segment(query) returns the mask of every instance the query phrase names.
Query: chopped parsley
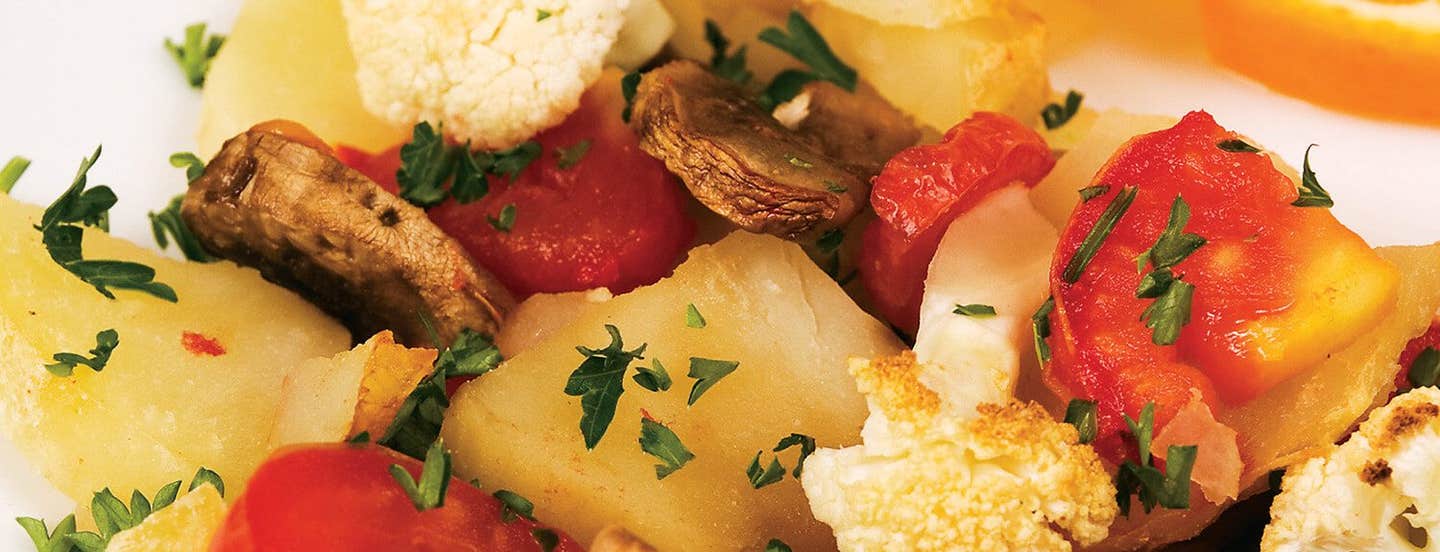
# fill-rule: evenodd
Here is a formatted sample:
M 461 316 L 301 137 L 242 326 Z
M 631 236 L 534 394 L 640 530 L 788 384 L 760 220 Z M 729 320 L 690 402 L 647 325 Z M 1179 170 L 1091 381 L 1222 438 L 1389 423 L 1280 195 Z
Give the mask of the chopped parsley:
M 814 164 L 810 162 L 793 155 L 787 154 L 785 157 L 786 161 L 791 165 L 803 169 L 810 169 L 814 167 Z
M 1144 311 L 1141 318 L 1152 331 L 1152 343 L 1159 345 L 1173 345 L 1177 340 L 1182 327 L 1189 322 L 1194 286 L 1182 280 L 1183 276 L 1175 274 L 1173 268 L 1205 244 L 1206 240 L 1199 235 L 1183 232 L 1190 217 L 1189 206 L 1178 194 L 1172 204 L 1167 224 L 1154 245 L 1136 257 L 1137 271 L 1143 271 L 1148 263 L 1153 270 L 1142 278 L 1136 293 L 1136 298 L 1155 299 Z
M 371 440 L 370 432 L 366 431 L 362 431 L 345 440 L 346 444 L 355 445 L 362 445 L 369 444 Z
M 1083 99 L 1083 95 L 1074 90 L 1069 90 L 1063 103 L 1051 103 L 1044 107 L 1041 113 L 1046 128 L 1053 131 L 1069 122 L 1079 110 Z
M 801 92 L 806 84 L 820 79 L 816 75 L 807 71 L 792 69 L 788 69 L 778 73 L 757 99 L 760 105 L 767 111 L 773 110 L 777 106 L 793 99 Z
M 711 71 L 720 77 L 742 85 L 748 83 L 753 77 L 753 73 L 747 69 L 746 55 L 748 46 L 743 45 L 736 49 L 732 54 L 729 49 L 731 43 L 724 35 L 719 26 L 712 20 L 707 19 L 704 24 L 704 38 L 713 50 L 710 62 Z
M 997 313 L 993 306 L 981 304 L 956 304 L 953 313 L 955 314 L 969 317 L 982 318 L 994 317 Z
M 225 40 L 225 36 L 218 34 L 206 35 L 206 23 L 197 23 L 185 27 L 183 42 L 178 44 L 167 38 L 164 43 L 166 50 L 170 52 L 181 69 L 190 86 L 197 89 L 203 86 L 213 58 L 217 55 Z
M 1110 186 L 1102 185 L 1094 185 L 1079 190 L 1079 194 L 1084 202 L 1103 195 L 1108 192 Z
M 839 228 L 833 228 L 823 233 L 817 240 L 816 245 L 822 254 L 832 254 L 836 252 L 843 243 L 846 237 L 844 231 Z
M 187 182 L 193 182 L 203 175 L 207 164 L 192 152 L 178 152 L 169 156 L 168 161 L 172 167 L 186 169 Z
M 1116 476 L 1117 500 L 1121 513 L 1128 517 L 1132 495 L 1137 495 L 1145 511 L 1149 513 L 1158 505 L 1170 509 L 1185 509 L 1189 507 L 1190 475 L 1198 449 L 1195 445 L 1183 446 L 1170 445 L 1167 449 L 1165 473 L 1153 466 L 1150 450 L 1153 437 L 1155 403 L 1149 402 L 1142 409 L 1139 422 L 1125 415 L 1125 420 L 1136 443 L 1139 462 L 1128 460 L 1120 466 Z
M 537 9 L 536 21 L 539 22 L 549 18 L 553 15 L 551 11 L 543 9 Z
M 1240 139 L 1228 139 L 1217 143 L 1217 148 L 1223 151 L 1234 153 L 1258 153 L 1262 152 L 1259 148 Z
M 672 379 L 665 368 L 658 359 L 652 359 L 652 366 L 647 368 L 643 365 L 638 365 L 636 374 L 632 376 L 633 381 L 642 387 L 653 392 L 667 391 L 672 385 Z
M 766 545 L 765 552 L 792 552 L 791 547 L 779 539 L 772 538 Z
M 28 169 L 30 162 L 27 158 L 16 156 L 10 159 L 0 170 L 0 193 L 8 194 L 14 187 L 24 172 Z
M 685 316 L 686 320 L 686 326 L 690 328 L 699 329 L 704 329 L 707 325 L 706 320 L 692 302 L 691 304 L 687 304 Z
M 563 170 L 567 170 L 573 167 L 581 161 L 588 152 L 591 146 L 591 140 L 587 139 L 583 139 L 568 148 L 564 147 L 556 147 L 555 154 L 557 158 L 557 167 Z
M 833 181 L 829 180 L 825 180 L 824 183 L 827 191 L 838 194 L 848 192 L 848 187 L 840 185 Z
M 454 197 L 458 203 L 465 204 L 484 198 L 489 192 L 488 176 L 507 176 L 513 179 L 541 155 L 542 148 L 537 142 L 528 141 L 508 150 L 494 152 L 472 151 L 468 141 L 462 145 L 448 145 L 443 138 L 443 125 L 433 128 L 429 122 L 420 122 L 413 127 L 411 141 L 402 146 L 400 152 L 401 166 L 396 175 L 400 197 L 417 206 L 428 208 L 443 202 L 447 197 Z
M 501 489 L 491 494 L 502 503 L 502 520 L 506 523 L 512 522 L 521 517 L 535 522 L 533 502 L 515 492 Z
M 1066 265 L 1062 273 L 1062 281 L 1071 284 L 1077 282 L 1089 263 L 1098 252 L 1102 244 L 1128 209 L 1136 196 L 1137 190 L 1134 186 L 1126 186 L 1112 199 Z
M 411 500 L 418 512 L 443 507 L 451 477 L 452 469 L 450 454 L 444 449 L 443 439 L 437 439 L 429 448 L 426 453 L 421 475 L 418 481 L 403 467 L 398 464 L 390 464 L 389 472 Z
M 1301 207 L 1319 207 L 1328 208 L 1333 207 L 1334 203 L 1330 195 L 1319 183 L 1315 173 L 1311 167 L 1309 159 L 1310 150 L 1316 145 L 1312 144 L 1306 150 L 1304 157 L 1302 172 L 1302 180 L 1297 199 L 1291 205 Z
M 1051 329 L 1049 317 L 1055 307 L 1054 297 L 1050 296 L 1031 317 L 1032 332 L 1037 359 L 1044 363 L 1051 359 L 1051 351 L 1046 340 L 1051 334 Z
M 512 180 L 542 154 L 542 148 L 539 143 L 532 140 L 524 142 L 510 149 L 492 153 L 493 161 L 488 171 L 496 176 L 505 175 Z
M 96 336 L 96 346 L 88 352 L 92 355 L 88 357 L 79 354 L 64 352 L 53 354 L 54 363 L 45 365 L 46 370 L 59 377 L 67 377 L 72 375 L 75 368 L 80 365 L 86 366 L 96 372 L 102 371 L 108 362 L 114 350 L 119 344 L 118 332 L 112 328 L 99 332 Z
M 688 377 L 696 379 L 688 398 L 687 405 L 693 405 L 701 396 L 722 379 L 734 371 L 739 365 L 739 361 L 726 361 L 695 357 L 690 357 Z
M 608 324 L 604 326 L 612 341 L 601 350 L 580 346 L 575 349 L 586 359 L 569 375 L 564 391 L 566 395 L 581 397 L 582 416 L 579 425 L 587 449 L 593 449 L 604 435 L 613 419 L 619 398 L 623 391 L 623 379 L 631 362 L 642 359 L 646 343 L 630 351 L 624 350 L 622 337 L 617 327 Z
M 87 189 L 88 172 L 100 156 L 101 149 L 98 145 L 92 156 L 82 160 L 72 185 L 44 211 L 40 224 L 34 227 L 42 233 L 42 240 L 53 260 L 62 267 L 90 285 L 107 298 L 116 299 L 110 288 L 141 291 L 170 302 L 179 300 L 171 286 L 154 281 L 155 269 L 142 264 L 115 260 L 84 260 L 82 252 L 83 227 L 88 225 L 108 232 L 108 211 L 118 200 L 110 188 L 102 185 Z
M 467 329 L 462 329 L 451 346 L 443 349 L 437 356 L 435 366 L 443 371 L 446 377 L 469 376 L 478 376 L 489 372 L 498 366 L 503 359 L 491 336 Z
M 750 483 L 755 490 L 782 481 L 786 473 L 784 466 L 780 464 L 777 456 L 773 456 L 769 465 L 762 468 L 760 461 L 762 451 L 758 451 L 747 468 L 746 473 Z
M 449 347 L 442 347 L 428 316 L 421 315 L 421 319 L 437 349 L 441 349 L 434 363 L 434 371 L 420 382 L 400 406 L 395 417 L 377 443 L 417 459 L 424 459 L 438 438 L 444 412 L 450 404 L 445 392 L 446 377 L 483 375 L 496 367 L 503 359 L 489 336 L 463 328 Z
M 217 260 L 207 252 L 182 218 L 180 211 L 184 196 L 183 194 L 173 198 L 165 208 L 157 212 L 151 211 L 147 215 L 150 221 L 154 239 L 162 250 L 167 249 L 172 238 L 176 246 L 188 261 L 207 263 Z
M 83 552 L 103 552 L 115 534 L 138 525 L 153 513 L 168 507 L 178 498 L 182 481 L 176 480 L 161 487 L 150 499 L 138 490 L 133 491 L 128 505 L 122 501 L 108 488 L 103 489 L 92 496 L 91 513 L 97 531 L 77 531 L 75 514 L 65 517 L 51 532 L 43 520 L 27 517 L 16 518 L 17 522 L 32 540 L 38 552 L 70 552 L 76 550 Z M 202 484 L 208 483 L 215 486 L 223 497 L 223 484 L 214 472 L 201 466 L 188 489 L 192 491 Z
M 1095 401 L 1076 398 L 1070 401 L 1067 407 L 1064 421 L 1076 428 L 1080 444 L 1087 444 L 1092 442 L 1096 437 L 1098 430 L 1098 422 L 1097 405 Z
M 530 530 L 530 534 L 540 548 L 542 552 L 553 552 L 559 544 L 559 537 L 553 530 L 544 528 L 535 528 Z
M 841 61 L 833 52 L 820 34 L 798 10 L 792 10 L 787 19 L 785 31 L 774 27 L 766 28 L 758 34 L 759 39 L 789 54 L 809 67 L 811 72 L 817 79 L 829 81 L 850 92 L 855 92 L 858 79 L 856 71 Z
M 693 453 L 685 447 L 676 434 L 664 425 L 647 417 L 641 419 L 641 433 L 639 441 L 642 451 L 658 459 L 661 463 L 654 466 L 657 479 L 663 479 L 681 468 L 696 457 Z
M 801 477 L 804 463 L 808 457 L 816 451 L 817 447 L 815 439 L 807 435 L 795 433 L 792 433 L 788 436 L 781 439 L 772 451 L 778 453 L 799 445 L 800 449 L 800 454 L 798 458 L 792 474 L 797 479 Z
M 625 106 L 622 112 L 622 121 L 627 123 L 630 121 L 633 109 L 633 103 L 642 75 L 639 71 L 632 71 L 623 76 L 620 82 L 622 95 L 625 101 Z
M 206 484 L 210 484 L 217 490 L 217 494 L 223 497 L 225 493 L 225 487 L 221 476 L 217 473 L 207 468 L 200 466 L 193 477 L 191 483 L 188 488 L 187 492 L 193 491 L 201 485 Z
M 1409 367 L 1407 378 L 1412 387 L 1419 387 L 1436 386 L 1440 381 L 1440 352 L 1431 347 L 1426 347 L 1419 354 Z
M 502 207 L 497 217 L 487 217 L 487 220 L 494 229 L 501 232 L 508 233 L 513 229 L 517 212 L 516 204 L 511 203 Z

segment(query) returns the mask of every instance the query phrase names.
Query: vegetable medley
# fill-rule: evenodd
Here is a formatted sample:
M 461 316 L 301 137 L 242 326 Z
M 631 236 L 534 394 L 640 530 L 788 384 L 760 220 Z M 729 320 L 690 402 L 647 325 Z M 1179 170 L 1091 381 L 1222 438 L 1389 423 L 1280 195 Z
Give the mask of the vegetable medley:
M 17 186 L 51 186 L 22 178 L 30 161 L 16 156 L 0 169 L 0 245 L 9 277 L 0 281 L 0 429 L 79 509 L 61 520 L 17 519 L 40 552 L 140 550 L 282 551 L 305 550 L 1130 550 L 1182 545 L 1279 551 L 1424 549 L 1440 528 L 1440 351 L 1440 246 L 1372 248 L 1330 211 L 1337 202 L 1309 162 L 1325 148 L 1305 149 L 1299 175 L 1270 150 L 1200 109 L 1176 118 L 1088 110 L 1080 91 L 1052 92 L 1043 66 L 1043 19 L 1010 1 L 881 3 L 857 0 L 451 0 L 427 2 L 247 0 L 228 37 L 197 23 L 163 46 L 205 102 L 198 150 L 171 156 L 186 185 L 149 216 L 157 245 L 183 261 L 108 235 L 117 190 L 97 183 L 103 148 L 97 146 L 48 208 L 21 204 L 6 195 Z

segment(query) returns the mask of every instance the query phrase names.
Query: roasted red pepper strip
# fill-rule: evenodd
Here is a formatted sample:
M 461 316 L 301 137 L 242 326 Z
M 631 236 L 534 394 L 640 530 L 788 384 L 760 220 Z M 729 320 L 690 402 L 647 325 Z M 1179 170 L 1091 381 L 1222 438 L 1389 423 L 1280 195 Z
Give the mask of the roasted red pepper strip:
M 1049 147 L 1037 133 L 1006 115 L 980 112 L 949 130 L 940 143 L 910 147 L 891 158 L 873 184 L 870 201 L 879 219 L 866 228 L 859 264 L 860 277 L 881 315 L 889 322 L 912 335 L 917 328 L 925 277 L 930 263 L 949 224 L 992 191 L 1018 181 L 1034 186 L 1055 164 Z

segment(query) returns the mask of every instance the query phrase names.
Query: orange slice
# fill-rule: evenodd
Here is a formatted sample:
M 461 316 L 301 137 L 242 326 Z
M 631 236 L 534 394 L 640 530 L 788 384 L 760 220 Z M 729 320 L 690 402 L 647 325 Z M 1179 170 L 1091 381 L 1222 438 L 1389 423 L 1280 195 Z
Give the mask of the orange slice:
M 1326 106 L 1372 116 L 1440 124 L 1440 100 L 1434 93 L 1440 86 L 1440 0 L 1208 0 L 1202 3 L 1209 51 L 1217 61 L 1280 92 Z

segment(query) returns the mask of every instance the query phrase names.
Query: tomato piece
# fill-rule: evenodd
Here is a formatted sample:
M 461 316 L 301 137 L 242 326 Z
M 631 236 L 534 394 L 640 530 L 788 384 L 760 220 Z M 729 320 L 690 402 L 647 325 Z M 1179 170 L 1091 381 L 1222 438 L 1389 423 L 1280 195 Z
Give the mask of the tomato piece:
M 1107 191 L 1079 205 L 1062 233 L 1052 266 L 1051 287 L 1055 298 L 1050 345 L 1054 357 L 1045 367 L 1047 383 L 1064 397 L 1088 397 L 1099 402 L 1100 436 L 1096 446 L 1114 460 L 1124 456 L 1122 413 L 1135 417 L 1147 402 L 1155 401 L 1157 432 L 1197 391 L 1217 415 L 1227 406 L 1241 405 L 1319 362 L 1374 325 L 1394 303 L 1398 272 L 1323 208 L 1292 206 L 1297 197 L 1296 186 L 1262 154 L 1224 151 L 1217 144 L 1241 137 L 1220 127 L 1207 113 L 1194 111 L 1171 129 L 1137 137 L 1115 154 L 1092 182 Z M 1207 242 L 1174 267 L 1174 273 L 1195 287 L 1190 317 L 1173 346 L 1156 345 L 1141 316 L 1154 300 L 1135 297 L 1143 275 L 1135 260 L 1153 246 L 1170 219 L 1171 205 L 1179 196 L 1190 206 L 1191 217 L 1182 230 L 1203 237 Z M 1075 282 L 1065 282 L 1063 272 L 1107 207 L 1129 185 L 1137 190 L 1133 201 Z
M 1440 349 L 1440 318 L 1432 323 L 1425 333 L 1413 339 L 1406 345 L 1399 358 L 1400 369 L 1396 378 L 1396 390 L 1402 390 L 1411 388 L 1408 376 L 1411 367 L 1422 351 L 1427 348 Z
M 450 200 L 428 211 L 431 219 L 521 299 L 538 292 L 556 293 L 605 287 L 618 294 L 659 280 L 671 271 L 693 240 L 696 227 L 685 211 L 686 191 L 661 163 L 639 149 L 638 139 L 619 117 L 625 104 L 620 92 L 619 73 L 611 70 L 582 96 L 580 108 L 559 125 L 534 137 L 544 150 L 513 182 L 504 177 L 490 177 L 490 192 L 482 199 L 463 205 Z M 342 147 L 338 158 L 396 194 L 395 174 L 400 167 L 399 146 L 373 157 Z M 560 148 L 573 148 L 588 140 L 588 151 L 570 166 L 561 168 Z M 516 209 L 513 227 L 504 232 L 489 221 L 511 204 Z
M 419 512 L 388 469 L 397 463 L 418 480 L 422 471 L 422 463 L 379 446 L 334 444 L 291 447 L 276 452 L 256 472 L 212 538 L 210 552 L 253 552 L 311 550 L 383 551 L 541 551 L 531 531 L 544 527 L 525 518 L 503 521 L 501 502 L 469 484 L 452 477 L 443 506 Z M 574 552 L 583 550 L 573 539 L 556 530 L 559 543 L 555 551 Z
M 1033 187 L 1053 167 L 1054 159 L 1048 146 L 1034 130 L 1003 114 L 979 112 L 949 130 L 940 143 L 910 147 L 893 157 L 874 180 L 870 201 L 879 219 L 866 228 L 859 260 L 859 274 L 879 313 L 892 324 L 912 334 L 917 330 L 925 277 L 930 263 L 950 222 L 982 200 L 986 194 L 1020 180 Z

